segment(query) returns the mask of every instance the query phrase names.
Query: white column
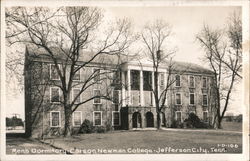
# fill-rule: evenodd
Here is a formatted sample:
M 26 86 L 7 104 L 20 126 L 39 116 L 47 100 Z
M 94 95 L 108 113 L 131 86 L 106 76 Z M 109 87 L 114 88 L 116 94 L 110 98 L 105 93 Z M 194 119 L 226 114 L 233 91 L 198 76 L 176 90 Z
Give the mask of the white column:
M 128 99 L 127 97 L 128 101 L 128 105 L 131 105 L 131 84 L 130 80 L 131 82 L 130 77 L 131 76 L 130 73 L 131 73 L 129 68 L 127 71 L 127 79 L 128 83 L 127 81 L 128 91 L 128 97 L 127 95 Z
M 126 93 L 125 88 L 126 83 L 125 80 L 125 73 L 123 70 L 121 74 L 122 74 L 122 105 L 123 107 L 126 106 L 126 100 L 125 91 Z
M 140 70 L 140 102 L 141 106 L 144 106 L 144 99 L 143 86 L 143 72 L 144 71 Z
M 152 86 L 153 92 L 155 88 L 154 85 L 154 72 L 152 70 Z M 152 94 L 152 97 L 153 107 L 155 107 L 155 101 L 154 94 Z

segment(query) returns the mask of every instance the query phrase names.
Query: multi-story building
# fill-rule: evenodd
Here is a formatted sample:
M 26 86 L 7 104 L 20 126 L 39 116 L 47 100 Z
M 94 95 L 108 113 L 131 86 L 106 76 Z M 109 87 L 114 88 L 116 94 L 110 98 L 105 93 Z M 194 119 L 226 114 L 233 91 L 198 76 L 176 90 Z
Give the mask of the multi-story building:
M 78 97 L 76 102 L 80 102 L 86 100 L 90 97 L 110 93 L 112 99 L 108 99 L 96 98 L 81 105 L 72 113 L 72 125 L 75 129 L 79 128 L 84 119 L 90 120 L 94 126 L 102 126 L 108 129 L 120 129 L 149 128 L 156 127 L 156 110 L 154 97 L 152 91 L 154 88 L 154 70 L 151 62 L 145 59 L 140 61 L 133 60 L 120 62 L 115 58 L 106 60 L 98 59 L 79 71 L 74 78 L 75 85 L 72 89 L 72 99 L 75 98 L 75 94 L 79 92 L 81 84 L 89 74 L 95 72 L 99 73 L 103 70 L 111 70 L 115 69 L 119 72 L 110 73 L 109 76 L 117 79 L 100 79 L 101 75 L 96 77 L 92 80 L 94 84 Z M 64 126 L 64 110 L 60 102 L 61 99 L 60 80 L 57 74 L 53 71 L 54 66 L 51 60 L 43 51 L 29 49 L 26 49 L 25 68 L 25 96 L 26 132 L 34 137 L 40 137 L 46 135 L 53 135 L 60 134 Z M 168 90 L 164 108 L 161 114 L 161 120 L 162 126 L 171 127 L 174 121 L 182 122 L 187 118 L 189 113 L 195 113 L 202 121 L 210 123 L 213 118 L 214 97 L 213 86 L 213 73 L 209 70 L 195 64 L 179 62 L 174 62 L 175 69 L 170 76 L 173 83 Z M 158 84 L 159 91 L 163 91 L 166 86 L 168 76 L 167 71 L 167 63 L 161 65 L 158 70 L 159 72 L 159 80 Z M 81 60 L 77 64 L 85 62 Z

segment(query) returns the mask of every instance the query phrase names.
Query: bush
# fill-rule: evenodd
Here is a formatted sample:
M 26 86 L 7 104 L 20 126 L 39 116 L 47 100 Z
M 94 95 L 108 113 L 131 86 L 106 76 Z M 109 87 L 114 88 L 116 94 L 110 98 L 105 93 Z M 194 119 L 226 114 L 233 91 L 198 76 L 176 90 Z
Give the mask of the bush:
M 184 124 L 178 121 L 174 120 L 171 125 L 171 128 L 183 128 L 184 126 Z
M 104 133 L 106 131 L 105 127 L 101 126 L 97 126 L 96 128 L 95 126 L 95 132 L 100 133 Z
M 86 119 L 85 119 L 81 125 L 81 126 L 78 133 L 84 134 L 85 133 L 91 133 L 95 130 L 94 129 L 92 122 Z
M 196 114 L 192 113 L 190 113 L 187 120 L 186 118 L 184 121 L 184 126 L 187 128 L 210 128 L 209 124 L 207 123 L 202 122 Z

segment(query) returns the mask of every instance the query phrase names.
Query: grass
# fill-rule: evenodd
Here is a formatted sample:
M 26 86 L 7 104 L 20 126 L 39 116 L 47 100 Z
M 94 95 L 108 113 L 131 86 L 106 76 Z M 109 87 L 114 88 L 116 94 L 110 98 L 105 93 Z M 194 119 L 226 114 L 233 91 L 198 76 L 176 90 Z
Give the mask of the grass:
M 223 129 L 221 130 L 233 131 L 237 131 L 241 132 L 242 130 L 242 123 L 238 122 L 229 122 L 223 121 L 222 123 L 222 127 Z
M 110 149 L 119 149 L 123 150 L 115 153 L 148 153 L 153 153 L 157 154 L 160 147 L 161 148 L 165 149 L 160 153 L 183 153 L 183 150 L 192 149 L 192 148 L 196 149 L 195 154 L 199 148 L 201 153 L 215 153 L 211 148 L 217 148 L 223 153 L 242 153 L 242 135 L 238 133 L 229 133 L 210 131 L 166 131 L 160 130 L 158 131 L 131 131 L 113 132 L 101 134 L 84 134 L 68 138 L 59 138 L 53 139 L 55 145 L 72 152 L 73 153 L 80 153 L 82 154 L 89 150 L 93 149 L 92 153 L 106 153 L 100 150 L 101 149 L 109 150 Z M 224 145 L 235 146 L 233 147 L 228 147 L 222 148 L 220 147 Z M 170 148 L 176 150 L 171 152 L 166 150 Z M 137 147 L 139 150 L 144 149 L 144 151 L 142 152 L 137 151 Z M 136 149 L 132 152 L 128 149 Z M 195 151 L 189 151 L 186 153 L 192 153 Z M 179 150 L 177 149 L 182 149 L 182 152 Z M 50 142 L 50 139 L 46 140 Z

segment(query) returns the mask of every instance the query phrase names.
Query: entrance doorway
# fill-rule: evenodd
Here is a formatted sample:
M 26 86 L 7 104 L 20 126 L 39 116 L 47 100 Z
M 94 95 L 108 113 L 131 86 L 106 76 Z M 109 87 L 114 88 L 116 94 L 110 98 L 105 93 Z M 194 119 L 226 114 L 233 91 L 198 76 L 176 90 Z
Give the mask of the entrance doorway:
M 134 112 L 132 116 L 133 126 L 133 128 L 141 128 L 142 126 L 141 114 L 138 112 Z
M 152 112 L 147 112 L 146 115 L 146 127 L 154 127 L 154 117 Z

